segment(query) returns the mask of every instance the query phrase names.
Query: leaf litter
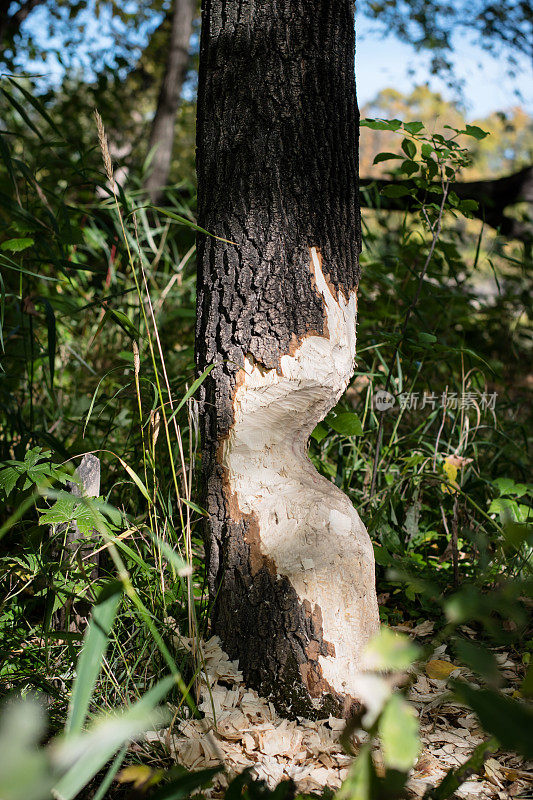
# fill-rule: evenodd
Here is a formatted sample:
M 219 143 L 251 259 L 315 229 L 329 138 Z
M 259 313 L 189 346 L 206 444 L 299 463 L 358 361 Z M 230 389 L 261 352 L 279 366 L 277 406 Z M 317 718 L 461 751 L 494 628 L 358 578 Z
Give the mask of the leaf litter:
M 299 792 L 321 792 L 323 788 L 338 789 L 347 775 L 352 758 L 345 753 L 339 741 L 346 721 L 332 717 L 317 721 L 305 719 L 289 720 L 279 717 L 272 703 L 246 687 L 237 661 L 232 661 L 223 650 L 218 636 L 212 636 L 208 641 L 195 644 L 202 649 L 204 668 L 198 686 L 200 719 L 180 718 L 168 730 L 148 732 L 147 741 L 163 743 L 182 766 L 193 771 L 223 765 L 224 770 L 215 776 L 212 788 L 203 792 L 209 797 L 220 798 L 231 779 L 248 767 L 253 775 L 273 788 L 282 780 L 293 779 Z M 418 673 L 409 690 L 408 698 L 418 712 L 422 749 L 406 786 L 411 798 L 421 798 L 427 790 L 439 784 L 448 771 L 464 764 L 478 745 L 488 740 L 475 715 L 467 706 L 454 700 L 448 688 L 446 679 L 460 670 L 461 676 L 476 681 L 471 673 L 448 660 L 445 643 L 436 649 L 424 672 Z M 468 777 L 454 795 L 462 799 L 503 800 L 526 795 L 525 791 L 533 785 L 533 764 L 515 754 L 498 751 L 485 761 L 483 774 Z M 498 652 L 497 660 L 518 683 L 518 669 L 505 652 Z M 428 636 L 434 626 L 428 622 L 410 630 L 411 635 Z M 379 743 L 373 743 L 373 756 L 378 773 L 383 769 Z M 192 640 L 177 635 L 175 644 L 192 652 Z M 355 749 L 369 740 L 367 732 L 360 730 L 355 737 Z

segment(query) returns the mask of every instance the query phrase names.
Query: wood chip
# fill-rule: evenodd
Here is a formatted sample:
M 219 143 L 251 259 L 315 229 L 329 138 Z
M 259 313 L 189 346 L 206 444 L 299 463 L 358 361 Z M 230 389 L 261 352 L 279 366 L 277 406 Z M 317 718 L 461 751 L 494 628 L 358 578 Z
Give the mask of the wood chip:
M 221 798 L 231 778 L 246 768 L 273 788 L 282 780 L 293 779 L 299 792 L 320 792 L 326 785 L 335 791 L 345 778 L 352 760 L 342 749 L 338 739 L 345 726 L 344 720 L 333 717 L 318 721 L 307 720 L 289 721 L 278 716 L 272 704 L 245 686 L 237 662 L 231 661 L 221 648 L 220 640 L 214 636 L 206 642 L 196 642 L 195 649 L 200 648 L 205 668 L 200 677 L 199 709 L 204 715 L 204 719 L 181 719 L 171 731 L 149 732 L 148 741 L 170 742 L 172 751 L 179 762 L 187 768 L 196 770 L 223 763 L 226 771 L 216 776 L 213 787 L 203 792 L 207 798 Z M 420 712 L 423 750 L 408 782 L 408 793 L 413 798 L 421 798 L 428 787 L 437 786 L 448 770 L 464 763 L 478 743 L 486 738 L 476 717 L 464 706 L 451 701 L 445 680 L 432 677 L 457 669 L 446 657 L 446 643 L 434 650 L 427 675 L 419 674 L 410 689 L 409 696 Z M 486 759 L 484 779 L 469 778 L 457 791 L 457 796 L 464 799 L 496 800 L 507 784 L 506 796 L 515 796 L 530 779 L 532 767 L 514 754 Z M 418 636 L 430 635 L 433 622 L 425 621 L 414 627 L 406 625 L 406 629 Z M 505 651 L 497 654 L 500 666 L 517 671 Z M 193 642 L 183 637 L 175 637 L 179 646 L 192 652 Z M 359 730 L 356 739 L 361 743 L 368 741 L 368 734 Z M 382 760 L 379 750 L 372 748 L 378 766 Z

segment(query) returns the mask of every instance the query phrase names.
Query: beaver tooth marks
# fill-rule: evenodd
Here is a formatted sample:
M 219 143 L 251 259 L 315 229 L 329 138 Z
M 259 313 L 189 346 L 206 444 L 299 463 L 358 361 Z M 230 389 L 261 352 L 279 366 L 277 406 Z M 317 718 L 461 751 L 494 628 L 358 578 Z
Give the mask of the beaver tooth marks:
M 309 435 L 340 398 L 353 372 L 356 344 L 356 293 L 352 291 L 347 298 L 332 287 L 323 271 L 319 251 L 313 247 L 310 252 L 312 278 L 324 304 L 324 335 L 308 335 L 290 355 L 281 356 L 279 370 L 265 370 L 247 357 L 234 397 L 234 423 L 222 447 L 222 460 L 229 485 L 242 515 L 252 515 L 254 522 L 251 545 L 253 572 L 266 562 L 277 579 L 287 578 L 306 612 L 320 619 L 320 648 L 311 638 L 307 647 L 308 665 L 299 665 L 302 678 L 312 696 L 332 690 L 339 695 L 356 697 L 357 674 L 362 666 L 362 650 L 379 625 L 375 586 L 373 549 L 365 528 L 348 498 L 332 483 L 317 472 L 306 453 Z

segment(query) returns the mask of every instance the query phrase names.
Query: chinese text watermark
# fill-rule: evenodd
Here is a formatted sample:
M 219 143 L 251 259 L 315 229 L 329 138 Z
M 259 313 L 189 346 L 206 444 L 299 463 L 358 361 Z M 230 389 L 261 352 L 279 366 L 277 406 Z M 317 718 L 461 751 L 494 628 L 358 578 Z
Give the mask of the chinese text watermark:
M 497 398 L 497 392 L 490 393 L 469 391 L 461 393 L 445 391 L 441 393 L 429 392 L 403 392 L 397 395 L 384 390 L 378 390 L 373 396 L 373 405 L 376 410 L 382 412 L 389 411 L 395 408 L 402 410 L 434 410 L 438 408 L 449 410 L 456 410 L 476 408 L 482 412 L 495 411 Z

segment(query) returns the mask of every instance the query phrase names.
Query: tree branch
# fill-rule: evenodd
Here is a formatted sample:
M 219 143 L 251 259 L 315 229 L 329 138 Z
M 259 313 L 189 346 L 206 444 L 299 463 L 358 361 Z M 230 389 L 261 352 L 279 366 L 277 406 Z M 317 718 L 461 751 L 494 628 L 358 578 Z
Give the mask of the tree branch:
M 478 209 L 472 212 L 473 216 L 482 220 L 505 236 L 527 242 L 533 241 L 533 225 L 524 223 L 507 216 L 504 212 L 507 207 L 520 202 L 533 203 L 533 166 L 529 166 L 514 174 L 493 180 L 451 183 L 449 189 L 461 199 L 472 199 L 478 202 Z M 383 179 L 361 178 L 360 183 L 360 201 L 362 206 L 370 208 L 379 208 L 384 210 L 413 211 L 417 210 L 419 202 L 428 202 L 428 191 L 416 188 L 410 180 L 398 181 Z M 411 190 L 411 194 L 396 198 L 387 197 L 380 194 L 384 187 L 391 185 L 404 185 Z M 441 189 L 440 184 L 435 183 L 436 188 Z

